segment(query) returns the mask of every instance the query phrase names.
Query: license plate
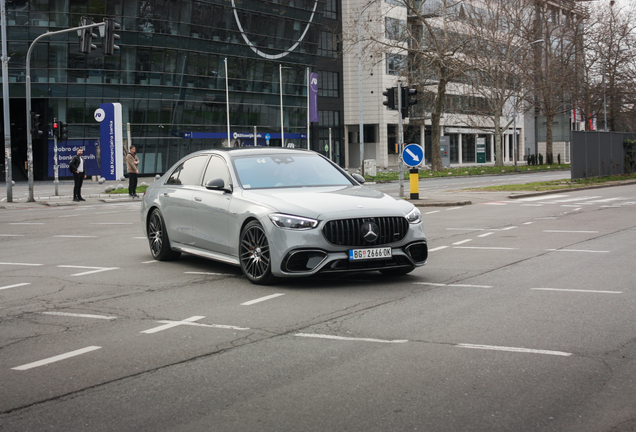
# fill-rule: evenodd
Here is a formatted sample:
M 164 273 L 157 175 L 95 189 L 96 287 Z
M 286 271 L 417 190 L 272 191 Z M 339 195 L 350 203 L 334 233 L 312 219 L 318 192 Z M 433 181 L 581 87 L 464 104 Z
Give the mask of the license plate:
M 349 250 L 349 259 L 352 260 L 381 259 L 387 259 L 392 257 L 392 251 L 391 247 L 387 247 L 383 248 L 356 249 Z

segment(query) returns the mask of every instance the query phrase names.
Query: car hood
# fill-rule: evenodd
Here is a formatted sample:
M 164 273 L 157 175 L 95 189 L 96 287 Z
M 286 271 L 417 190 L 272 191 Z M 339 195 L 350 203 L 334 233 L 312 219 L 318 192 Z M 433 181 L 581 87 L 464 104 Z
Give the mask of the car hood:
M 255 201 L 273 208 L 277 212 L 319 219 L 347 218 L 371 216 L 403 216 L 410 212 L 414 206 L 410 203 L 402 199 L 397 199 L 378 191 L 366 187 L 356 186 L 338 187 L 312 187 L 257 190 L 243 190 L 242 197 L 251 201 Z

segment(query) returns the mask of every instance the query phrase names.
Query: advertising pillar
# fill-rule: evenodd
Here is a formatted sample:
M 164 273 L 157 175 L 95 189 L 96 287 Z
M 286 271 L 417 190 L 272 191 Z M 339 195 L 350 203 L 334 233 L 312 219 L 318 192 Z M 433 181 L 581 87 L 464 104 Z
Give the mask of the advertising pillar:
M 116 180 L 123 177 L 123 137 L 122 114 L 122 108 L 120 103 L 103 103 L 95 112 L 94 117 L 100 124 L 100 136 L 101 176 L 108 180 Z

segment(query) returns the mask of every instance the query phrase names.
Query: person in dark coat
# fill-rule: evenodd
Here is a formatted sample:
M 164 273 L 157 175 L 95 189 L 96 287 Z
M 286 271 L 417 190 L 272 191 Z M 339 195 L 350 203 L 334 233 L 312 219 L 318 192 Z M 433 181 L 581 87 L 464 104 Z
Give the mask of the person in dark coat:
M 83 149 L 79 148 L 76 155 L 72 158 L 69 164 L 69 170 L 73 173 L 74 183 L 74 194 L 73 201 L 79 202 L 80 201 L 86 201 L 81 195 L 81 189 L 83 181 L 86 177 L 86 172 L 84 158 L 82 157 Z

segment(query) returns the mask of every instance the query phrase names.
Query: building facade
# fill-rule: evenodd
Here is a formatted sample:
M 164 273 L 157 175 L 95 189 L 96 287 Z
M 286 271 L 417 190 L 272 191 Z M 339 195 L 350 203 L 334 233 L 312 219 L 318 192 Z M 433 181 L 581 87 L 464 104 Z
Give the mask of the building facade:
M 34 47 L 30 63 L 32 110 L 40 114 L 49 129 L 54 119 L 69 123 L 69 140 L 59 146 L 72 152 L 78 146 L 85 146 L 88 153 L 99 151 L 99 125 L 93 116 L 100 103 L 118 102 L 122 104 L 125 145 L 134 144 L 140 157 L 141 174 L 150 175 L 163 172 L 184 155 L 200 149 L 223 146 L 253 145 L 256 130 L 256 145 L 290 146 L 308 148 L 327 154 L 329 128 L 337 144 L 332 153 L 335 160 L 340 153 L 342 130 L 342 80 L 333 37 L 323 36 L 325 23 L 337 31 L 340 20 L 340 4 L 334 0 L 132 0 L 6 0 L 10 95 L 13 177 L 17 180 L 26 178 L 26 105 L 25 98 L 26 54 L 32 40 L 46 32 L 79 26 L 82 16 L 99 23 L 107 16 L 121 23 L 119 49 L 111 56 L 103 56 L 100 36 L 92 39 L 98 47 L 87 54 L 79 53 L 78 34 L 71 33 L 43 39 Z M 50 134 L 33 140 L 34 178 L 52 178 L 52 138 Z M 308 123 L 308 75 L 316 71 L 320 76 L 318 108 L 322 115 L 319 123 Z

